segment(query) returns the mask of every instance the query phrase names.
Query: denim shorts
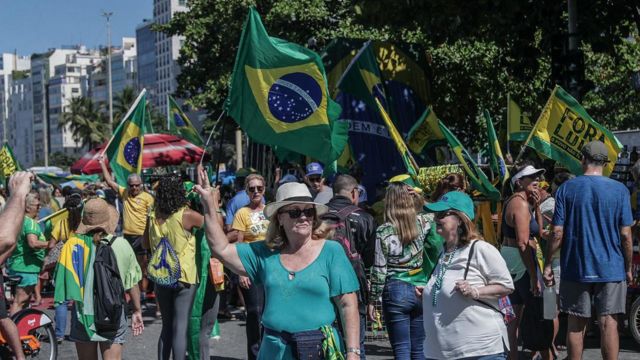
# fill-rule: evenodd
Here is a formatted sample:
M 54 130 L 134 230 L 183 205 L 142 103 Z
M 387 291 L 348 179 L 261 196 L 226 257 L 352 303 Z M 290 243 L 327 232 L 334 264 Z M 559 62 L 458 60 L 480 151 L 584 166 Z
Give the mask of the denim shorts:
M 71 313 L 70 331 L 69 340 L 73 342 L 91 342 L 91 341 L 83 325 L 79 320 L 77 315 L 76 307 L 74 303 Z M 128 325 L 127 321 L 126 314 L 123 309 L 123 313 L 121 319 L 120 328 L 119 328 L 115 338 L 103 342 L 107 343 L 120 344 L 124 344 Z

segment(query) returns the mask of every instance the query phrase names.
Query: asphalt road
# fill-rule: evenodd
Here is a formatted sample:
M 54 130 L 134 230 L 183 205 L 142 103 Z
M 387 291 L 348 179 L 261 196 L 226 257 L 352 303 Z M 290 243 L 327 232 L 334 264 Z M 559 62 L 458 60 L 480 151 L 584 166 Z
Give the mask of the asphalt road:
M 245 336 L 245 323 L 241 320 L 221 321 L 221 339 L 210 339 L 211 355 L 211 360 L 227 360 L 246 359 Z M 144 313 L 145 331 L 141 336 L 135 338 L 128 334 L 123 354 L 123 359 L 130 360 L 149 360 L 156 359 L 157 353 L 157 342 L 161 329 L 161 321 L 153 317 L 153 308 Z M 388 341 L 384 340 L 367 341 L 367 359 L 376 360 L 382 360 L 393 359 L 393 355 Z M 636 344 L 628 335 L 623 334 L 621 341 L 621 350 L 619 360 L 640 360 L 640 345 Z M 583 358 L 587 360 L 596 359 L 601 359 L 598 337 L 587 337 L 586 348 Z M 59 347 L 59 354 L 58 359 L 63 360 L 78 359 L 73 343 L 65 340 Z M 566 353 L 560 353 L 559 359 L 565 359 Z M 46 311 L 53 316 L 53 310 Z

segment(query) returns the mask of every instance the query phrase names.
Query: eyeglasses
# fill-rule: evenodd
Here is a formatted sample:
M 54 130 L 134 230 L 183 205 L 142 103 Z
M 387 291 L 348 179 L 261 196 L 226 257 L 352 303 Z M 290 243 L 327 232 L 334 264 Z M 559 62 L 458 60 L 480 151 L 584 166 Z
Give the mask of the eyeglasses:
M 296 219 L 300 218 L 303 213 L 306 218 L 309 218 L 314 217 L 316 213 L 316 209 L 312 207 L 312 208 L 301 209 L 297 208 L 288 210 L 281 210 L 277 213 L 282 214 L 287 213 L 291 219 Z
M 249 192 L 252 193 L 256 192 L 260 192 L 260 193 L 264 191 L 264 186 L 250 186 L 252 187 L 248 187 Z
M 455 212 L 451 211 L 446 211 L 442 212 L 439 212 L 435 214 L 435 218 L 438 219 L 442 219 L 449 216 L 454 215 L 456 215 L 457 216 Z
M 131 187 L 139 187 L 143 185 L 141 183 L 135 184 L 133 184 L 129 183 L 128 186 Z
M 309 181 L 314 183 L 319 182 L 321 182 L 322 178 L 323 177 L 317 176 L 311 176 L 313 177 L 308 177 L 308 179 Z

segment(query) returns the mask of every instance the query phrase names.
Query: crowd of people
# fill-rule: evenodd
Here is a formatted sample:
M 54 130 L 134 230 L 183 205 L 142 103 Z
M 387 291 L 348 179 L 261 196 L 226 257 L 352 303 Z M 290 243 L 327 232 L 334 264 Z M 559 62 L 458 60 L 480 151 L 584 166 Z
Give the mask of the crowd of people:
M 211 185 L 209 175 L 199 166 L 193 182 L 177 174 L 157 175 L 145 183 L 139 174 L 129 175 L 126 188 L 115 182 L 101 158 L 104 183 L 87 184 L 83 190 L 66 188 L 61 191 L 39 182 L 33 174 L 18 171 L 8 180 L 8 194 L 0 219 L 0 260 L 7 274 L 20 279 L 10 308 L 0 299 L 0 331 L 19 359 L 23 358 L 16 328 L 7 316 L 41 300 L 40 290 L 53 280 L 64 282 L 56 285 L 55 324 L 58 341 L 65 340 L 68 310 L 71 306 L 71 327 L 67 339 L 74 342 L 80 359 L 120 359 L 129 322 L 124 307 L 112 334 L 101 333 L 98 327 L 87 326 L 83 308 L 68 290 L 72 277 L 57 276 L 80 239 L 88 238 L 91 247 L 109 246 L 117 264 L 119 281 L 129 300 L 131 330 L 135 336 L 143 333 L 142 310 L 154 306 L 162 326 L 157 349 L 157 359 L 187 359 L 190 346 L 189 328 L 196 297 L 204 296 L 198 339 L 200 358 L 209 358 L 209 338 L 216 318 L 223 315 L 233 297 L 245 311 L 247 357 L 253 359 L 366 359 L 364 336 L 370 324 L 384 321 L 395 359 L 518 359 L 518 344 L 545 360 L 557 355 L 559 319 L 543 319 L 541 293 L 551 287 L 558 296 L 558 310 L 568 315 L 567 346 L 569 359 L 581 359 L 585 332 L 594 307 L 600 329 L 603 359 L 616 359 L 618 352 L 618 315 L 625 312 L 626 286 L 631 281 L 632 231 L 638 228 L 640 209 L 633 211 L 629 188 L 602 175 L 608 154 L 601 141 L 592 141 L 582 150 L 584 174 L 577 177 L 558 169 L 544 169 L 526 161 L 513 169 L 496 223 L 500 240 L 498 246 L 485 241 L 476 216 L 477 210 L 464 174 L 446 174 L 429 195 L 410 175 L 402 174 L 390 178 L 377 198 L 370 202 L 357 174 L 341 174 L 325 179 L 323 165 L 314 162 L 268 180 L 251 168 L 238 169 L 232 189 Z M 213 262 L 199 260 L 201 242 L 228 272 L 227 290 L 219 293 L 201 269 Z M 62 208 L 68 211 L 60 220 L 37 222 Z M 200 283 L 208 283 L 203 295 L 198 291 Z

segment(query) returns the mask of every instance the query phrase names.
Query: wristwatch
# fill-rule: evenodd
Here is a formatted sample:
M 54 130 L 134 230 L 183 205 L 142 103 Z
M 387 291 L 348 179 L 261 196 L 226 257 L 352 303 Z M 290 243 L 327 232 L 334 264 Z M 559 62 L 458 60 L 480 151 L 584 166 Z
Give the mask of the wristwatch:
M 360 348 L 355 348 L 352 347 L 348 348 L 346 352 L 347 354 L 350 353 L 354 353 L 359 356 L 360 354 L 361 356 L 361 352 Z

